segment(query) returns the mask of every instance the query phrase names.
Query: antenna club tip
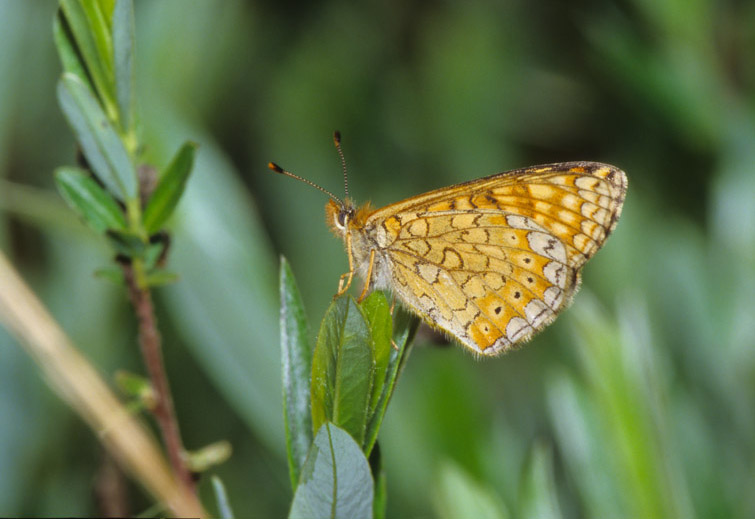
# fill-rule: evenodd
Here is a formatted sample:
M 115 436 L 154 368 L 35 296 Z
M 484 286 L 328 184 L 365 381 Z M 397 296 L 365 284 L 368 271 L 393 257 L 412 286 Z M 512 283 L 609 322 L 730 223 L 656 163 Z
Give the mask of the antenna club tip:
M 284 170 L 279 166 L 273 162 L 269 162 L 268 164 L 268 168 L 273 171 L 277 173 L 283 173 Z
M 341 135 L 340 131 L 336 130 L 333 135 L 334 143 L 337 145 L 339 145 L 341 141 Z

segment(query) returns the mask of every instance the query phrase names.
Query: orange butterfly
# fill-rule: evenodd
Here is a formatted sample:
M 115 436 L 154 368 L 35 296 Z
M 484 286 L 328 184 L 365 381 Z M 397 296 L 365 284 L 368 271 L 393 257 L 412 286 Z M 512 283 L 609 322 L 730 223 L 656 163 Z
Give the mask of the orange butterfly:
M 475 353 L 485 355 L 498 355 L 525 341 L 548 324 L 567 306 L 579 287 L 581 267 L 604 243 L 615 227 L 621 212 L 627 188 L 627 178 L 623 171 L 613 166 L 594 162 L 568 162 L 514 170 L 428 192 L 375 210 L 369 204 L 356 208 L 349 198 L 343 200 L 270 162 L 271 170 L 305 181 L 332 197 L 326 206 L 327 221 L 334 233 L 344 240 L 349 261 L 349 272 L 341 277 L 338 295 L 345 293 L 356 271 L 365 281 L 362 299 L 370 288 L 390 290 L 402 304 L 416 313 L 427 323 L 446 332 Z M 340 136 L 336 131 L 335 142 L 341 158 Z

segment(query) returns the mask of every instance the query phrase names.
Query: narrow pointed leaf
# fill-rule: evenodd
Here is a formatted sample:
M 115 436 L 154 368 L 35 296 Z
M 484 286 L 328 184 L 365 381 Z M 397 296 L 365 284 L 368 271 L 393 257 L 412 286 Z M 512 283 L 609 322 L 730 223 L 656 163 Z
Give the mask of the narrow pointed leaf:
M 149 234 L 157 232 L 173 212 L 184 190 L 188 178 L 193 166 L 194 157 L 197 147 L 195 143 L 187 142 L 180 149 L 163 174 L 144 211 L 144 225 Z
M 121 121 L 121 127 L 124 132 L 128 132 L 134 124 L 133 81 L 134 21 L 133 4 L 132 0 L 117 0 L 114 8 L 112 22 L 112 33 L 116 95 Z
M 56 184 L 63 198 L 83 219 L 92 229 L 99 233 L 103 233 L 109 229 L 118 230 L 125 230 L 127 225 L 124 214 L 117 202 L 93 179 L 89 173 L 79 168 L 71 167 L 61 167 L 56 170 L 55 175 Z
M 370 415 L 374 412 L 377 405 L 386 380 L 386 371 L 390 360 L 392 332 L 392 322 L 389 305 L 384 294 L 379 291 L 373 291 L 361 305 L 362 310 L 369 325 L 374 344 L 375 373 L 370 402 Z
M 90 89 L 75 75 L 65 72 L 58 84 L 58 96 L 61 107 L 75 133 L 85 155 L 95 174 L 114 195 L 123 200 L 136 197 L 137 192 L 136 173 L 130 158 L 119 136 L 106 116 Z
M 381 452 L 380 453 L 379 443 L 376 442 L 374 448 L 369 456 L 370 469 L 373 476 L 374 486 L 373 513 L 373 519 L 385 519 L 386 515 L 387 499 L 387 480 L 384 468 L 383 468 Z
M 172 271 L 157 269 L 148 273 L 146 277 L 146 282 L 148 286 L 153 287 L 163 286 L 177 282 L 180 279 L 178 274 Z
M 111 117 L 115 117 L 114 86 L 112 59 L 112 43 L 109 36 L 109 29 L 107 22 L 111 13 L 103 13 L 96 2 L 76 0 L 60 0 L 60 6 L 74 40 L 79 53 L 82 57 L 88 75 L 92 80 L 97 96 L 107 108 L 105 110 Z
M 105 280 L 115 284 L 119 286 L 125 286 L 125 278 L 122 269 L 117 267 L 104 267 L 99 269 L 95 270 L 94 275 L 97 278 Z
M 116 384 L 122 393 L 129 397 L 134 397 L 142 399 L 147 398 L 154 398 L 155 393 L 149 380 L 143 376 L 123 370 L 120 370 L 115 373 L 115 380 Z
M 146 249 L 146 245 L 138 235 L 128 230 L 117 230 L 109 229 L 106 233 L 110 245 L 114 248 L 116 252 L 131 258 L 139 257 L 143 257 Z
M 441 519 L 473 518 L 478 519 L 506 519 L 508 515 L 506 508 L 499 498 L 490 489 L 474 480 L 468 473 L 455 463 L 445 462 L 441 466 L 438 472 L 438 481 L 434 487 L 435 489 L 434 503 L 437 515 Z M 522 517 L 540 517 L 523 515 Z
M 159 242 L 152 242 L 146 247 L 144 255 L 144 260 L 145 268 L 150 269 L 154 269 L 159 268 L 157 265 L 160 259 L 163 255 L 165 251 L 166 244 L 162 242 L 158 241 Z
M 111 36 L 111 22 L 114 5 L 112 1 L 105 1 L 79 0 L 88 23 L 88 28 L 95 46 L 98 60 L 109 80 L 112 76 L 113 64 L 113 44 Z
M 67 22 L 62 12 L 59 11 L 54 21 L 53 29 L 55 42 L 59 57 L 63 66 L 63 70 L 76 76 L 91 89 L 93 89 L 86 71 L 83 59 L 76 44 Z
M 217 475 L 213 475 L 211 479 L 214 494 L 220 519 L 234 519 L 234 515 L 226 491 L 225 487 L 221 479 Z
M 409 354 L 411 344 L 419 324 L 418 318 L 398 308 L 395 313 L 393 341 L 398 349 L 394 349 L 392 344 L 389 353 L 388 363 L 385 371 L 384 380 L 377 403 L 373 410 L 368 422 L 365 444 L 365 453 L 369 456 L 377 439 L 378 433 L 389 402 L 395 388 L 396 381 Z
M 535 517 L 543 519 L 561 519 L 562 515 L 559 507 L 553 469 L 552 453 L 548 447 L 541 443 L 536 443 L 533 447 L 521 482 L 519 505 L 519 517 Z
M 368 519 L 372 517 L 374 486 L 368 462 L 359 446 L 347 432 L 330 423 L 324 423 L 317 433 L 304 465 L 289 515 L 289 519 Z
M 226 440 L 219 440 L 195 450 L 186 452 L 185 457 L 187 466 L 192 473 L 203 473 L 226 462 L 231 457 L 233 450 L 230 442 Z
M 300 475 L 300 471 L 313 440 L 311 407 L 310 380 L 312 369 L 312 351 L 309 340 L 308 326 L 302 301 L 293 274 L 287 261 L 282 256 L 280 264 L 280 319 L 284 417 L 288 463 L 292 486 L 295 491 Z
M 374 369 L 374 360 L 372 354 L 372 340 L 369 328 L 359 308 L 351 297 L 342 297 L 333 302 L 326 313 L 322 323 L 312 362 L 312 408 L 313 430 L 318 430 L 321 425 L 327 421 L 332 422 L 346 430 L 361 445 L 364 441 Z

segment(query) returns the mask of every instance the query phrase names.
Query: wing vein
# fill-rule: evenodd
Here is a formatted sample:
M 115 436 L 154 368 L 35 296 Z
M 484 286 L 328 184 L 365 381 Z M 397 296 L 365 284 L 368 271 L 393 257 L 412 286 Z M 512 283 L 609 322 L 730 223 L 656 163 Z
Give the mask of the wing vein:
M 478 271 L 471 271 L 460 269 L 446 269 L 413 254 L 405 251 L 396 251 L 415 258 L 420 262 L 438 267 L 438 268 L 447 272 L 462 272 L 469 273 L 471 277 L 478 277 L 487 288 L 492 292 L 500 296 L 508 306 L 514 309 L 515 312 L 529 323 L 525 315 L 516 310 L 516 306 L 510 303 L 507 298 L 498 291 L 491 287 L 482 274 L 490 273 L 502 275 L 501 273 L 492 270 Z M 451 280 L 458 288 L 464 296 L 464 298 L 472 302 L 480 313 L 487 316 L 488 314 L 483 311 L 476 303 L 473 298 L 468 298 L 460 284 L 451 276 L 449 276 Z M 532 295 L 532 299 L 542 300 L 535 292 L 527 287 L 521 282 L 515 278 L 511 277 L 506 277 L 507 282 L 511 280 Z M 546 281 L 549 286 L 555 286 L 550 281 L 534 272 L 525 269 L 521 269 Z M 440 295 L 431 284 L 420 277 L 420 279 L 434 290 L 436 294 Z M 502 334 L 506 335 L 505 331 L 501 329 L 493 323 Z M 451 312 L 455 311 L 448 305 L 447 305 Z
M 460 243 L 471 245 L 482 245 L 497 246 L 507 250 L 527 252 L 560 264 L 568 266 L 568 262 L 563 262 L 549 256 L 544 256 L 535 252 L 530 248 L 525 248 L 517 247 L 496 243 L 495 244 L 485 243 L 468 242 L 460 241 L 456 242 L 447 240 L 440 240 L 451 246 Z M 404 249 L 400 249 L 393 246 L 396 242 L 411 242 L 418 238 L 404 238 L 395 240 L 391 245 L 385 248 L 385 250 L 392 251 L 396 251 L 413 255 L 423 262 L 434 264 L 425 258 L 416 255 Z M 464 229 L 456 229 L 429 237 L 429 239 L 437 239 L 450 233 L 464 231 Z M 501 226 L 478 226 L 473 229 L 499 229 L 504 228 Z M 553 237 L 563 244 L 559 238 L 549 233 Z M 422 238 L 423 241 L 428 238 Z M 483 253 L 478 253 L 483 255 Z

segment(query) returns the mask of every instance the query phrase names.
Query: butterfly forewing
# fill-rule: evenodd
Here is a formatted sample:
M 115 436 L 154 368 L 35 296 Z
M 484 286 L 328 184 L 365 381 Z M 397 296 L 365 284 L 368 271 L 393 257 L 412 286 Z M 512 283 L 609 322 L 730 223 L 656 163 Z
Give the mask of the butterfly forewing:
M 602 245 L 614 227 L 620 214 L 626 190 L 626 176 L 621 170 L 604 164 L 581 162 L 549 165 L 508 172 L 434 191 L 379 209 L 370 215 L 364 228 L 376 233 L 374 240 L 390 260 L 394 290 L 400 299 L 433 325 L 446 331 L 475 352 L 490 355 L 502 352 L 525 340 L 549 323 L 570 300 L 579 285 L 579 269 Z

